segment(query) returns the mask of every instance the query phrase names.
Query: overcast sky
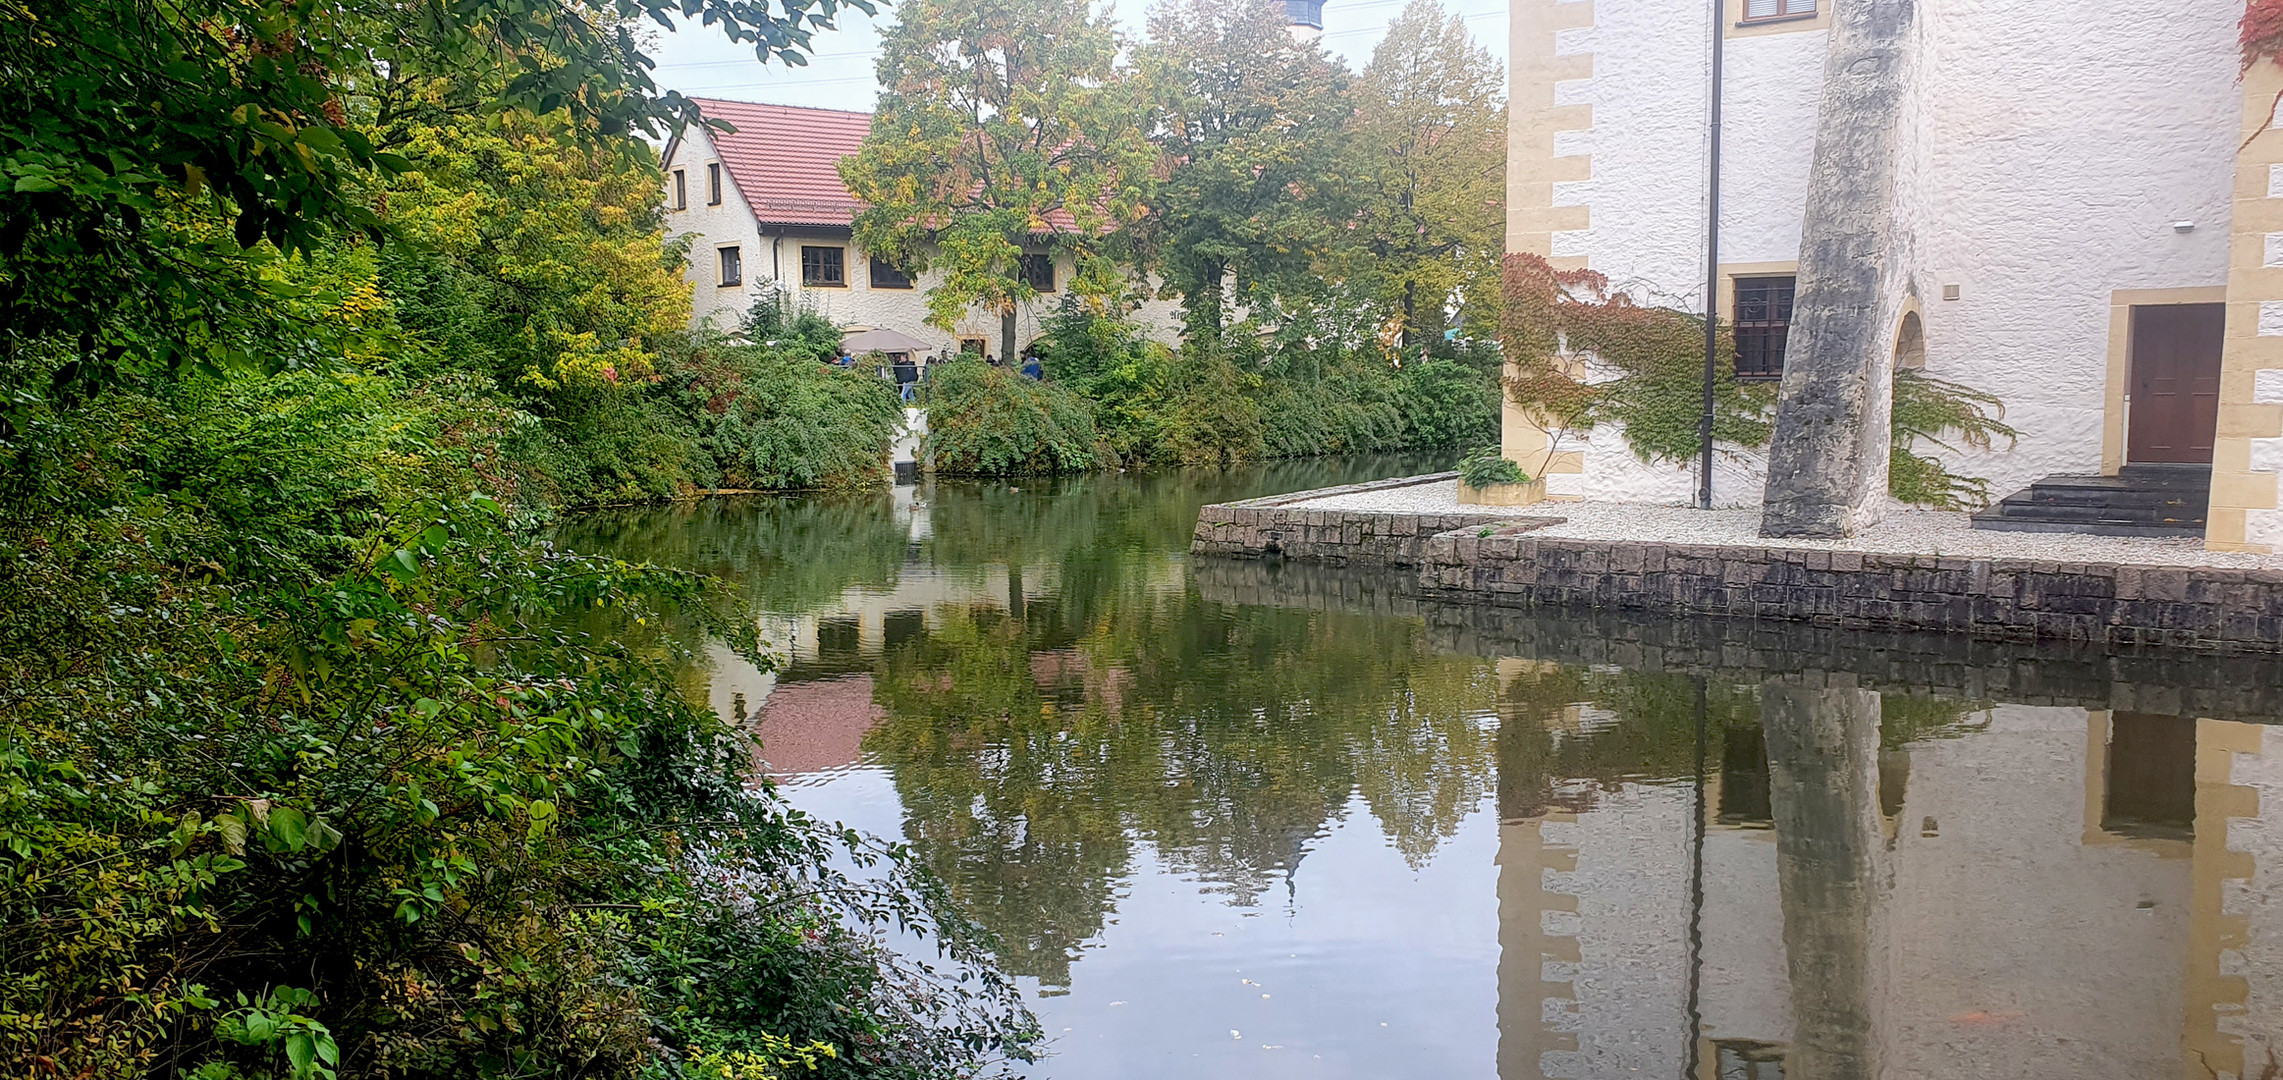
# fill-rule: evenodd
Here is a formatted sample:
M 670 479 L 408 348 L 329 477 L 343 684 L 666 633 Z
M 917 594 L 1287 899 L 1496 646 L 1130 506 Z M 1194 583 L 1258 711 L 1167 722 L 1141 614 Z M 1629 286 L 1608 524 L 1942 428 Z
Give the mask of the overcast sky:
M 861 110 L 871 110 L 878 89 L 872 72 L 879 43 L 878 28 L 893 22 L 894 10 L 885 4 L 876 18 L 849 11 L 835 31 L 818 34 L 809 66 L 795 68 L 757 63 L 749 46 L 733 45 L 713 29 L 698 26 L 659 35 L 656 78 L 661 87 L 693 95 L 772 103 Z M 1329 0 L 1324 9 L 1326 49 L 1360 70 L 1406 0 Z M 1506 0 L 1443 0 L 1445 9 L 1460 14 L 1473 38 L 1503 64 L 1506 58 Z M 1147 8 L 1145 0 L 1124 0 L 1113 10 L 1132 38 L 1140 39 Z

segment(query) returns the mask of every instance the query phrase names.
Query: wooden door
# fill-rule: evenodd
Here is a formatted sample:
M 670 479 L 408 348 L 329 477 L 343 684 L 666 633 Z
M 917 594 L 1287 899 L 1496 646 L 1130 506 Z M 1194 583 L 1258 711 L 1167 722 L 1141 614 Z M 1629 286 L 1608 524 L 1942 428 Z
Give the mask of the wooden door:
M 2136 305 L 2131 313 L 2128 461 L 2135 463 L 2212 463 L 2215 438 L 2226 304 Z

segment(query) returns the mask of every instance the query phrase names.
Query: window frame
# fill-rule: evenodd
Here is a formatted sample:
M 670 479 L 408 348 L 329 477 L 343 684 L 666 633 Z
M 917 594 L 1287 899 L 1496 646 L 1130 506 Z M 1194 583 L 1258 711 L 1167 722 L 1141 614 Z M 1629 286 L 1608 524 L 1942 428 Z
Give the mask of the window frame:
M 1740 0 L 1740 17 L 1736 26 L 1756 26 L 1788 21 L 1814 19 L 1824 14 L 1822 0 L 1773 0 L 1779 11 L 1775 14 L 1754 16 L 1750 13 L 1753 0 Z M 1794 6 L 1802 3 L 1807 4 L 1807 11 L 1792 10 Z
M 848 288 L 846 249 L 844 245 L 802 244 L 799 248 L 801 285 L 805 288 Z M 811 252 L 831 252 L 838 257 L 838 280 L 826 281 L 812 279 L 810 271 Z
M 1731 328 L 1735 345 L 1734 354 L 1735 377 L 1740 382 L 1762 382 L 1781 381 L 1789 333 L 1795 311 L 1797 288 L 1797 274 L 1762 273 L 1732 277 Z M 1745 319 L 1747 294 L 1776 283 L 1784 283 L 1780 319 L 1771 307 L 1761 318 Z M 1772 364 L 1765 359 L 1766 342 L 1770 338 L 1776 339 Z M 1748 334 L 1761 342 L 1758 349 L 1747 349 Z M 1755 303 L 1775 303 L 1770 297 L 1764 295 L 1755 297 Z M 1747 352 L 1756 353 L 1748 369 Z
M 1040 253 L 1023 253 L 1018 256 L 1017 274 L 1019 279 L 1027 286 L 1042 294 L 1051 294 L 1057 291 L 1057 273 L 1052 252 Z M 1040 276 L 1035 273 L 1035 268 L 1043 268 L 1043 286 Z
M 723 201 L 722 169 L 719 162 L 712 162 L 707 164 L 708 178 L 708 205 L 721 205 Z
M 718 288 L 742 287 L 742 257 L 741 246 L 733 244 L 717 246 Z
M 672 172 L 673 192 L 674 199 L 673 210 L 684 210 L 688 209 L 686 169 L 677 168 Z
M 916 277 L 875 255 L 868 255 L 868 287 L 873 289 L 910 290 L 916 287 Z M 893 276 L 888 283 L 882 283 L 882 273 L 883 269 Z
M 960 355 L 971 355 L 979 360 L 986 358 L 989 345 L 989 339 L 983 337 L 975 336 L 961 336 L 959 340 L 959 346 L 958 351 Z

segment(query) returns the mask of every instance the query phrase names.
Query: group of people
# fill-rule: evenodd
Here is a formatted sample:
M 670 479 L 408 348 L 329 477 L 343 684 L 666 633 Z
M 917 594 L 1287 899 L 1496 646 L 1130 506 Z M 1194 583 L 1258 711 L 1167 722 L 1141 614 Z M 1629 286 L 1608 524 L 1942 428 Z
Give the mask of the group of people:
M 891 378 L 897 385 L 903 400 L 908 402 L 914 399 L 917 385 L 924 380 L 926 367 L 945 361 L 948 357 L 942 353 L 919 359 L 910 352 L 889 353 L 889 363 L 882 368 L 883 376 Z M 1023 376 L 1043 382 L 1043 366 L 1035 353 L 1026 352 L 1018 369 Z M 834 363 L 843 367 L 853 368 L 857 362 L 856 356 L 844 351 Z M 1002 366 L 999 357 L 986 353 L 983 360 L 991 366 Z

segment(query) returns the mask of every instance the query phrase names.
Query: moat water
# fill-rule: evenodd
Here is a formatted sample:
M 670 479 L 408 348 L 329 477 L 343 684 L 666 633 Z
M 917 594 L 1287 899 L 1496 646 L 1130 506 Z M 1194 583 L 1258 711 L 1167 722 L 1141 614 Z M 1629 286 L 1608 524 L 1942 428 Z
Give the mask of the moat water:
M 2283 668 L 2261 661 L 2107 653 L 1728 624 L 1672 624 L 1446 604 L 1410 595 L 1397 575 L 1190 560 L 1185 547 L 1201 504 L 1428 470 L 1441 461 L 1377 459 L 1005 484 L 947 483 L 854 497 L 726 500 L 602 515 L 576 523 L 572 541 L 742 581 L 785 665 L 766 675 L 721 649 L 692 677 L 726 715 L 746 717 L 789 798 L 812 813 L 910 843 L 997 941 L 1052 1040 L 1035 1077 L 1719 1078 L 2283 1076 L 2283 727 Z

